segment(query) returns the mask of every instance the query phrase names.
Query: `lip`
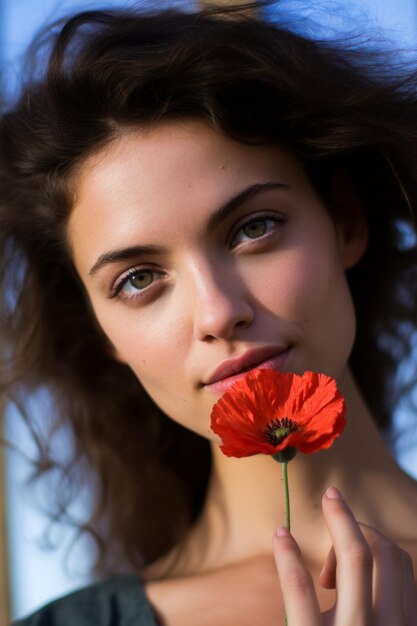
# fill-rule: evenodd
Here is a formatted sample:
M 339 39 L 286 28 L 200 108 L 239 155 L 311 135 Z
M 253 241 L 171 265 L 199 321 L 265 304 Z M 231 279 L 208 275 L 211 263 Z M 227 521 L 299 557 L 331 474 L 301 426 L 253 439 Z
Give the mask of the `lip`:
M 251 369 L 262 369 L 269 368 L 278 371 L 282 370 L 288 357 L 291 348 L 287 346 L 265 346 L 267 347 L 249 350 L 239 357 L 222 362 L 214 371 L 208 379 L 204 382 L 202 386 L 215 393 L 223 393 L 229 389 L 235 382 L 243 378 Z

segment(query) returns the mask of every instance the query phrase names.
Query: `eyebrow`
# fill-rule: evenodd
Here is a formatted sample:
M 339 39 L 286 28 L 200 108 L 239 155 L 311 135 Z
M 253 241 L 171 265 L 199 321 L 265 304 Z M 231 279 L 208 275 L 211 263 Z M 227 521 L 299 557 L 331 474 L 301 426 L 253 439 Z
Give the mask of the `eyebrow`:
M 268 182 L 266 183 L 260 183 L 249 186 L 233 197 L 211 215 L 207 224 L 207 232 L 211 232 L 222 222 L 245 202 L 262 193 L 279 188 L 288 188 L 288 185 L 276 182 Z
M 162 255 L 167 253 L 166 249 L 162 247 L 153 245 L 143 245 L 138 246 L 133 246 L 118 250 L 103 253 L 94 264 L 90 270 L 88 275 L 92 276 L 98 272 L 105 265 L 135 258 L 145 255 L 149 256 Z
M 280 189 L 289 189 L 288 185 L 276 182 L 268 182 L 266 183 L 260 183 L 249 186 L 230 199 L 210 216 L 207 223 L 206 231 L 211 232 L 217 228 L 220 224 L 243 204 L 254 197 L 271 190 Z M 105 265 L 133 259 L 142 256 L 161 256 L 168 253 L 166 248 L 154 245 L 137 245 L 118 250 L 111 251 L 103 253 L 97 260 L 89 271 L 89 275 L 93 276 Z

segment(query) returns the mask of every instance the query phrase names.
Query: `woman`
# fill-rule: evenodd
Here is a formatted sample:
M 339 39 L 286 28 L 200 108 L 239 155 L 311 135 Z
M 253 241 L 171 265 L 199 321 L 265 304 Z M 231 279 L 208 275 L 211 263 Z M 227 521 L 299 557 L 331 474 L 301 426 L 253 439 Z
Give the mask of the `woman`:
M 82 481 L 80 466 L 94 483 L 95 507 L 83 530 L 92 533 L 101 549 L 95 572 L 109 579 L 54 603 L 20 624 L 153 624 L 213 626 L 280 623 L 285 608 L 290 626 L 417 624 L 417 595 L 412 563 L 417 564 L 417 487 L 392 459 L 377 427 L 386 428 L 401 389 L 395 376 L 399 363 L 410 356 L 415 317 L 416 244 L 405 239 L 416 217 L 416 100 L 414 76 L 391 77 L 385 59 L 316 43 L 240 10 L 188 12 L 87 12 L 70 19 L 56 35 L 45 73 L 27 86 L 18 104 L 1 121 L 1 223 L 4 284 L 3 316 L 8 360 L 4 385 L 19 404 L 24 391 L 47 387 L 54 405 L 52 433 L 69 424 L 74 437 L 74 457 L 65 465 L 56 460 L 25 412 L 39 444 L 38 476 L 59 469 L 60 511 L 65 510 L 65 491 Z M 348 404 L 347 429 L 330 450 L 316 455 L 299 455 L 290 463 L 294 537 L 274 528 L 282 518 L 277 466 L 265 455 L 236 459 L 223 456 L 209 422 L 212 406 L 233 380 L 264 364 L 287 372 L 319 371 L 336 378 Z

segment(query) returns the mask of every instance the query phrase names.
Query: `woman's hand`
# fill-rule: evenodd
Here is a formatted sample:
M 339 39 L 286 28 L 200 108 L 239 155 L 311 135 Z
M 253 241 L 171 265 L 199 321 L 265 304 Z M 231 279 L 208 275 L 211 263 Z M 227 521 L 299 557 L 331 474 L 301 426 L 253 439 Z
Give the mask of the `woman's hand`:
M 321 614 L 311 575 L 305 565 L 298 545 L 286 529 L 281 527 L 274 536 L 273 549 L 289 626 L 417 626 L 417 590 L 414 578 L 412 560 L 408 554 L 376 529 L 358 522 L 337 489 L 330 487 L 322 499 L 323 512 L 333 545 L 319 578 L 320 584 L 326 588 L 336 588 L 337 600 L 331 610 Z

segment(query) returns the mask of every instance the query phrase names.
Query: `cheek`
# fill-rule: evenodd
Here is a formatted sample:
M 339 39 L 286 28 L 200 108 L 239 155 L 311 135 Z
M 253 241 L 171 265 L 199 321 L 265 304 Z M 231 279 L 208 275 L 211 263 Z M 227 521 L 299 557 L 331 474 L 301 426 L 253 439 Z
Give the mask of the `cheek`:
M 329 239 L 313 246 L 300 246 L 276 257 L 271 265 L 273 269 L 260 280 L 258 275 L 255 271 L 251 279 L 252 290 L 257 299 L 272 316 L 290 324 L 293 329 L 301 361 L 296 365 L 300 370 L 311 369 L 324 372 L 335 377 L 339 376 L 346 364 L 351 350 L 355 333 L 355 316 L 351 296 L 337 250 L 333 244 L 333 240 Z
M 317 254 L 317 248 L 309 250 L 301 246 L 276 255 L 270 259 L 262 271 L 257 267 L 253 268 L 249 280 L 251 294 L 269 310 L 286 319 L 294 321 L 307 321 L 306 317 L 309 311 L 328 303 L 329 283 L 333 280 L 331 267 L 335 261 Z
M 186 353 L 188 341 L 184 334 L 184 330 L 172 314 L 168 318 L 166 312 L 158 312 L 153 309 L 149 314 L 144 310 L 124 309 L 120 307 L 122 311 L 118 314 L 115 310 L 96 310 L 96 316 L 101 327 L 112 344 L 114 349 L 113 356 L 129 366 L 147 391 L 162 408 L 159 398 L 160 395 L 169 397 L 170 392 L 177 397 L 181 392 L 181 373 L 183 369 L 182 364 L 186 363 Z
M 332 254 L 332 248 L 307 256 L 301 260 L 293 275 L 293 283 L 287 287 L 291 295 L 289 305 L 292 309 L 293 318 L 302 329 L 306 348 L 312 355 L 314 368 L 337 378 L 341 373 L 347 362 L 351 351 L 355 334 L 355 315 L 351 296 L 345 274 L 336 251 Z

